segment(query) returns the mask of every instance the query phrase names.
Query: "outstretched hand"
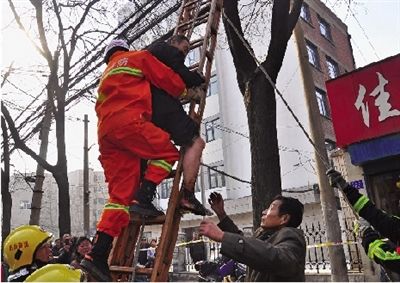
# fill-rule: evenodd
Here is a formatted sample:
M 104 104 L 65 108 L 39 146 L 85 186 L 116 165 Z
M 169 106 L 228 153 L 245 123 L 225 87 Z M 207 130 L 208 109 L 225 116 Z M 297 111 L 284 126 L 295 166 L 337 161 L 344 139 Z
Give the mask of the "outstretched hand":
M 332 168 L 331 168 L 326 172 L 326 176 L 327 175 L 329 180 L 330 186 L 343 189 L 348 185 L 346 181 L 343 177 L 341 173 Z
M 224 235 L 224 232 L 215 224 L 210 220 L 206 219 L 200 223 L 199 232 L 199 234 L 207 237 L 212 240 L 219 242 L 221 242 Z
M 210 205 L 212 210 L 216 213 L 220 220 L 225 216 L 226 216 L 226 213 L 224 207 L 224 201 L 221 194 L 216 192 L 214 192 L 210 194 L 208 201 Z

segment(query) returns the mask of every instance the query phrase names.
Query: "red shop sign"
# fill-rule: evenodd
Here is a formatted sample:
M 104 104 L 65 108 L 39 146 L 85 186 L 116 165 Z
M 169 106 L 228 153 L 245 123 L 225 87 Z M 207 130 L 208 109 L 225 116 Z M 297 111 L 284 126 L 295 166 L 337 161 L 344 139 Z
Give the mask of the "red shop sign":
M 326 84 L 331 109 L 333 124 L 338 146 L 343 147 L 353 143 L 378 137 L 394 133 L 400 133 L 400 54 L 399 54 L 376 63 L 374 63 L 363 68 L 329 81 Z

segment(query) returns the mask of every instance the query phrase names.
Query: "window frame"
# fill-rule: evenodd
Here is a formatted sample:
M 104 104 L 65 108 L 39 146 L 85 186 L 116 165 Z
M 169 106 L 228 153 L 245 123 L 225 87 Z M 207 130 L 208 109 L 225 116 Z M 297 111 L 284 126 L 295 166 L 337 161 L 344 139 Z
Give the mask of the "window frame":
M 171 191 L 173 183 L 173 179 L 166 179 L 162 181 L 159 186 L 159 194 L 161 199 L 168 199 L 170 196 Z
M 326 91 L 323 90 L 317 87 L 315 89 L 315 93 L 318 105 L 318 107 L 320 115 L 325 117 L 329 119 L 331 119 L 331 115 L 330 108 Z
M 328 75 L 331 79 L 333 79 L 339 76 L 340 74 L 339 66 L 337 62 L 329 56 L 326 56 L 326 60 Z
M 318 51 L 318 47 L 308 40 L 306 40 L 306 46 L 308 58 L 308 62 L 313 66 L 319 70 L 321 69 L 320 58 Z
M 331 25 L 323 18 L 319 15 L 318 14 L 319 30 L 321 35 L 326 39 L 332 42 L 332 36 Z
M 205 122 L 205 131 L 206 143 L 211 142 L 220 138 L 221 136 L 219 132 L 220 130 L 216 128 L 217 122 L 219 123 L 220 119 L 219 117 L 218 117 L 211 120 Z M 210 127 L 208 126 L 211 125 Z
M 226 182 L 225 177 L 223 174 L 216 171 L 211 168 L 213 168 L 223 172 L 224 170 L 224 164 L 218 164 L 220 165 L 210 166 L 208 169 L 208 188 L 211 189 L 219 188 L 224 187 L 226 186 Z
M 311 15 L 309 5 L 307 3 L 303 2 L 300 13 L 300 17 L 305 21 L 311 24 L 312 23 L 311 19 Z
M 208 87 L 206 95 L 206 97 L 211 97 L 209 96 L 217 95 L 219 90 L 218 89 L 218 79 L 216 73 L 212 74 L 210 78 Z M 214 90 L 216 91 L 213 91 Z

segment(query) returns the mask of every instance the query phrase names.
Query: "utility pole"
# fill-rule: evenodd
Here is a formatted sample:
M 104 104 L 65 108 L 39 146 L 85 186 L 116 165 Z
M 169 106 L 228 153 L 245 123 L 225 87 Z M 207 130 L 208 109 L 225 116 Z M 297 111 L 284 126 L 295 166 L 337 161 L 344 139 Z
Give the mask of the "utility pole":
M 334 189 L 330 187 L 327 177 L 325 173 L 329 164 L 328 158 L 325 146 L 325 140 L 321 122 L 321 118 L 315 94 L 315 87 L 312 73 L 310 69 L 304 35 L 301 25 L 297 23 L 294 32 L 297 43 L 301 69 L 308 112 L 312 139 L 315 145 L 317 170 L 319 179 L 321 203 L 323 213 L 326 226 L 327 241 L 335 243 L 342 242 L 340 225 L 337 210 Z M 348 276 L 344 250 L 341 244 L 336 246 L 328 246 L 328 250 L 331 263 L 331 280 L 337 282 L 348 282 Z
M 35 179 L 35 183 L 33 191 L 31 206 L 31 211 L 29 223 L 31 225 L 39 225 L 40 217 L 41 206 L 43 194 L 44 172 L 44 168 L 39 165 L 38 163 L 36 171 Z M 41 129 L 40 131 L 39 138 L 41 141 L 39 155 L 42 159 L 46 160 L 48 147 L 48 140 L 50 128 L 51 124 L 52 114 L 50 103 L 47 103 Z
M 90 233 L 89 226 L 90 221 L 89 223 L 90 218 L 89 213 L 89 178 L 88 157 L 88 122 L 89 122 L 87 113 L 84 116 L 84 156 L 83 161 L 84 159 L 83 178 L 83 206 L 84 228 L 84 232 L 87 237 Z

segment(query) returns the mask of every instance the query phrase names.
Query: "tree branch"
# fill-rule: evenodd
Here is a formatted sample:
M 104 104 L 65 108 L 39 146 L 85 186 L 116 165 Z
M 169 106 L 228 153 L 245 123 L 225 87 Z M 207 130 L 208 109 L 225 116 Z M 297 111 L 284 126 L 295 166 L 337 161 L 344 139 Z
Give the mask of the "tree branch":
M 224 6 L 224 15 L 227 17 L 223 17 L 223 21 L 228 40 L 228 43 L 232 54 L 235 67 L 237 71 L 237 78 L 240 89 L 243 95 L 245 92 L 245 84 L 252 76 L 257 67 L 256 63 L 251 55 L 244 45 L 242 41 L 243 40 L 248 44 L 247 40 L 244 39 L 244 35 L 241 26 L 241 22 L 239 17 L 238 4 L 238 0 L 224 0 L 223 4 Z M 238 36 L 237 31 L 239 34 Z
M 8 125 L 10 132 L 15 144 L 15 147 L 20 149 L 30 156 L 42 167 L 50 172 L 54 172 L 56 168 L 56 167 L 51 165 L 45 160 L 38 155 L 25 144 L 21 139 L 18 132 L 15 127 L 15 125 L 8 110 L 4 105 L 2 101 L 1 106 L 1 111 Z

